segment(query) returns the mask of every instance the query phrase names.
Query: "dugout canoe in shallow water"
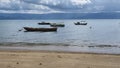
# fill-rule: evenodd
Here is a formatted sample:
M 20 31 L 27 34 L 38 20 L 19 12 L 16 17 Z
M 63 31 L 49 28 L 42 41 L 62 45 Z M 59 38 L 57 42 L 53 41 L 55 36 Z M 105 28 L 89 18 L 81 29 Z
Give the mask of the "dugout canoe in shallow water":
M 35 28 L 29 27 L 25 27 L 23 28 L 27 31 L 37 31 L 46 32 L 57 31 L 57 28 Z

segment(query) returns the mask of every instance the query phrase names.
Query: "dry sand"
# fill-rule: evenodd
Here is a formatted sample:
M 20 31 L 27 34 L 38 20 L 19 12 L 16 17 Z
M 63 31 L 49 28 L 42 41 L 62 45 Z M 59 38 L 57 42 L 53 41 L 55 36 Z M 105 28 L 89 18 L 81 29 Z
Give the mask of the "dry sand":
M 35 51 L 0 51 L 0 68 L 120 68 L 120 55 L 110 55 L 100 54 L 102 55 L 98 54 L 92 54 L 76 53 L 70 53 L 60 52 L 62 53 L 56 52 L 51 52 Z

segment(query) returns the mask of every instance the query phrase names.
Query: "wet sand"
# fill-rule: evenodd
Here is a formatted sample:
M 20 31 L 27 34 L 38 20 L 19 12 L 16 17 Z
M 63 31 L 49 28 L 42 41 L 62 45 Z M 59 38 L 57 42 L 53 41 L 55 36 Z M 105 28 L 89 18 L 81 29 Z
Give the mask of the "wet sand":
M 79 53 L 72 53 L 68 52 L 70 53 L 64 52 L 57 52 L 41 51 L 13 51 L 4 50 L 0 51 L 0 68 L 120 68 L 120 55 L 111 55 L 99 54 L 95 54 Z

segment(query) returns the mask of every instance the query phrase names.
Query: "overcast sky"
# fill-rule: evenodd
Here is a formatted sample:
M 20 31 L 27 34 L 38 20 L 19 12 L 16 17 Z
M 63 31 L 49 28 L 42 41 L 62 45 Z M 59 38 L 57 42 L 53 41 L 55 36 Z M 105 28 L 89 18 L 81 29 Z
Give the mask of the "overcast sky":
M 89 13 L 104 12 L 119 12 L 120 10 L 120 0 L 0 0 L 0 13 L 40 13 L 38 14 L 47 13 Z

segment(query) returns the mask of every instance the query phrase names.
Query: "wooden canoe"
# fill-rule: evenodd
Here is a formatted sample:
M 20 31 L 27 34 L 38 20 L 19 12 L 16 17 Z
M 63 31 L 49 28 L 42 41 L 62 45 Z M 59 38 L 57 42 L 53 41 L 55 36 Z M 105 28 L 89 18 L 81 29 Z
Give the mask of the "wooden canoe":
M 52 27 L 65 27 L 65 25 L 64 24 L 52 23 L 49 25 Z
M 35 31 L 48 32 L 53 31 L 57 31 L 57 28 L 35 28 L 29 27 L 25 27 L 23 28 L 27 31 Z
M 37 24 L 41 25 L 50 25 L 50 23 L 48 22 L 41 22 Z
M 73 24 L 77 25 L 87 25 L 87 23 L 83 23 L 78 22 Z

